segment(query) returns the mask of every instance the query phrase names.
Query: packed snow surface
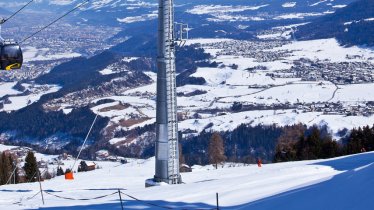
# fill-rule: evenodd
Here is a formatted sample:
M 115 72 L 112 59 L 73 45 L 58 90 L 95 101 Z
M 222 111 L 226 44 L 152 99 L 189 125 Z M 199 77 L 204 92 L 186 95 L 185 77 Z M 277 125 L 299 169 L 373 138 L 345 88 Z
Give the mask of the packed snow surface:
M 193 166 L 193 172 L 182 174 L 184 184 L 178 185 L 165 185 L 149 188 L 144 187 L 145 180 L 152 177 L 154 173 L 154 158 L 146 160 L 131 160 L 126 164 L 122 165 L 114 162 L 96 162 L 101 168 L 94 171 L 74 174 L 74 180 L 68 181 L 61 176 L 41 183 L 44 191 L 45 206 L 43 205 L 39 194 L 32 198 L 39 190 L 39 183 L 33 183 L 2 186 L 0 204 L 2 209 L 121 209 L 117 189 L 121 189 L 124 202 L 125 209 L 163 209 L 158 207 L 193 209 L 211 209 L 216 207 L 216 192 L 219 193 L 219 204 L 222 209 L 265 209 L 310 210 L 321 209 L 338 210 L 351 209 L 370 210 L 374 204 L 374 199 L 363 199 L 361 195 L 370 195 L 374 193 L 374 182 L 372 178 L 374 171 L 374 152 L 356 155 L 325 160 L 306 161 L 271 164 L 265 164 L 260 168 L 256 165 L 226 164 L 216 170 L 211 166 Z M 92 198 L 108 195 L 107 197 L 92 199 Z M 69 166 L 69 161 L 64 164 Z
M 241 12 L 249 10 L 257 10 L 261 8 L 269 6 L 270 5 L 264 4 L 266 5 L 254 6 L 241 6 L 221 5 L 200 5 L 196 6 L 192 9 L 187 11 L 188 13 L 200 15 L 207 14 L 217 13 L 231 12 L 229 13 L 237 12 Z
M 20 93 L 20 92 L 12 88 L 17 84 L 16 82 L 12 82 L 2 83 L 0 81 L 0 98 L 6 95 L 11 95 Z
M 304 19 L 306 17 L 321 16 L 324 14 L 322 13 L 288 13 L 290 14 L 285 14 L 278 16 L 274 18 L 275 20 L 290 19 Z
M 296 6 L 297 2 L 287 2 L 283 4 L 282 3 L 282 7 L 287 8 L 292 8 Z
M 267 4 L 263 4 L 265 5 L 253 6 L 244 6 L 240 5 L 236 6 L 228 5 L 199 5 L 195 6 L 191 9 L 187 10 L 187 14 L 188 13 L 196 15 L 210 15 L 213 17 L 211 18 L 207 18 L 208 21 L 218 22 L 227 21 L 233 22 L 236 21 L 259 21 L 264 20 L 263 18 L 250 16 L 244 16 L 236 13 L 238 13 L 246 11 L 255 11 L 265 7 L 270 6 Z
M 127 17 L 120 19 L 122 18 L 117 18 L 117 22 L 118 21 L 122 23 L 130 23 L 141 22 L 150 20 L 155 19 L 158 17 L 157 12 L 157 10 L 155 13 L 147 14 L 139 16 L 135 16 Z
M 0 111 L 13 111 L 18 110 L 36 102 L 44 95 L 50 93 L 57 92 L 61 87 L 54 85 L 46 85 L 42 87 L 42 86 L 38 85 L 34 85 L 31 89 L 27 89 L 32 91 L 30 94 L 26 95 L 15 95 L 21 93 L 13 89 L 8 89 L 7 95 L 13 95 L 8 98 L 8 103 L 4 104 L 3 108 L 0 108 Z M 14 82 L 12 83 L 5 83 L 3 86 L 9 88 L 13 87 L 16 83 Z M 0 97 L 2 97 L 2 90 L 0 89 L 0 93 Z M 22 84 L 27 87 L 30 85 L 26 84 Z M 2 84 L 0 82 L 0 88 L 1 88 Z
M 23 49 L 24 62 L 37 61 L 45 61 L 52 60 L 67 59 L 72 58 L 79 57 L 82 55 L 79 53 L 73 52 L 55 53 L 51 52 L 51 49 L 47 48 L 37 48 L 28 46 L 24 48 Z

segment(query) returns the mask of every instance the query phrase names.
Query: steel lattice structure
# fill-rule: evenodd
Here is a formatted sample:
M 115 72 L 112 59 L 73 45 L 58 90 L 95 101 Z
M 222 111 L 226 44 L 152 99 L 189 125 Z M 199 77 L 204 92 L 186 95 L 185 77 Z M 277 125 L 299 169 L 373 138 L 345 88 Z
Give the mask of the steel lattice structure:
M 181 179 L 179 171 L 178 131 L 177 112 L 176 79 L 175 52 L 176 39 L 174 33 L 174 0 L 159 0 L 158 38 L 158 48 L 157 67 L 158 65 L 157 82 L 156 129 L 156 167 L 154 181 L 159 182 L 165 182 L 171 184 L 176 184 L 181 183 Z

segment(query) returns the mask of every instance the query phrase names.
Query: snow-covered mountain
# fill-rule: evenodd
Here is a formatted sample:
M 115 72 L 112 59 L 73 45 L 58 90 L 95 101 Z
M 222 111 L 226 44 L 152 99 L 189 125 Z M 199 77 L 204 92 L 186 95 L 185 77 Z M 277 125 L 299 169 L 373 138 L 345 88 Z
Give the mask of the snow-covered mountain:
M 221 0 L 217 0 L 213 2 L 205 0 L 190 1 L 175 0 L 177 21 L 191 22 L 191 24 L 195 24 L 209 22 L 231 22 L 231 24 L 242 25 L 259 22 L 278 22 L 284 20 L 290 20 L 294 21 L 301 20 L 306 20 L 314 17 L 332 13 L 337 9 L 342 8 L 354 0 L 343 0 L 335 1 L 331 0 L 321 1 L 315 0 L 315 2 L 298 0 L 291 1 L 285 0 L 278 1 L 266 0 L 254 0 L 249 3 L 243 0 L 233 1 Z M 154 0 L 97 0 L 89 3 L 83 7 L 77 17 L 86 19 L 91 24 L 99 23 L 114 24 L 128 24 L 138 22 L 142 22 L 156 19 L 157 6 L 158 2 Z M 62 11 L 67 9 L 82 2 L 77 0 L 65 0 L 61 1 L 51 0 L 42 0 L 37 2 L 30 6 L 29 10 Z M 2 2 L 0 5 L 6 8 L 13 10 L 23 3 L 23 1 L 12 1 L 12 3 L 6 2 Z
M 305 26 L 300 26 L 296 36 L 303 39 L 309 39 L 328 38 L 335 37 L 344 45 L 361 45 L 374 46 L 374 42 L 373 37 L 369 34 L 372 34 L 374 29 L 374 2 L 369 0 L 360 0 L 344 8 L 339 10 L 335 13 L 327 16 L 318 18 L 309 24 L 303 25 Z

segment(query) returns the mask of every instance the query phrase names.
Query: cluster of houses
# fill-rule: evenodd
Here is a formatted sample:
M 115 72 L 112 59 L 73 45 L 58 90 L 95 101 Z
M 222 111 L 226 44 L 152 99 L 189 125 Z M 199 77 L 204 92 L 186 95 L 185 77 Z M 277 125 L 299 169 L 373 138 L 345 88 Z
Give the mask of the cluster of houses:
M 55 174 L 57 168 L 62 167 L 67 168 L 71 166 L 65 166 L 65 165 L 64 161 L 69 160 L 74 160 L 74 157 L 66 153 L 64 153 L 56 157 L 49 159 L 37 158 L 37 163 L 38 167 L 42 172 L 42 169 L 47 169 L 48 172 L 49 170 L 49 174 L 54 178 Z M 20 177 L 23 177 L 25 174 L 22 168 L 25 162 L 25 157 L 27 156 L 28 152 L 33 151 L 31 148 L 27 147 L 20 147 L 17 146 L 13 147 L 8 147 L 10 148 L 3 151 L 4 152 L 8 153 L 17 158 L 15 162 L 18 166 L 19 170 L 18 171 Z M 97 164 L 95 162 L 91 161 L 85 161 L 87 167 L 86 170 L 87 171 L 95 170 L 97 168 Z
M 34 79 L 46 73 L 47 73 L 56 66 L 60 64 L 69 60 L 70 59 L 66 59 L 63 58 L 56 60 L 30 61 L 23 64 L 22 69 L 14 71 L 10 71 L 2 72 L 2 74 L 0 74 L 0 81 L 7 82 L 18 81 L 29 80 Z
M 113 79 L 112 81 L 104 82 L 101 84 L 93 87 L 91 86 L 85 89 L 81 90 L 62 96 L 63 97 L 53 99 L 43 104 L 43 108 L 47 110 L 58 110 L 61 108 L 61 104 L 67 105 L 73 108 L 77 108 L 86 106 L 96 99 L 108 97 L 116 95 L 123 95 L 124 92 L 132 88 L 148 83 L 148 81 L 145 81 L 141 78 L 136 78 L 131 72 L 127 72 L 129 73 L 124 76 Z M 138 79 L 138 83 L 134 84 L 129 84 L 128 80 L 133 80 Z
M 302 58 L 294 62 L 293 67 L 289 69 L 276 71 L 270 76 L 277 78 L 301 78 L 305 81 L 322 81 L 320 80 L 329 81 L 338 85 L 353 84 L 366 83 L 370 83 L 374 82 L 374 64 L 370 62 L 336 62 L 324 61 L 320 60 L 314 61 L 308 59 Z
M 3 72 L 0 76 L 0 81 L 17 81 L 34 79 L 43 74 L 47 73 L 56 66 L 72 58 L 64 58 L 64 54 L 68 54 L 73 51 L 88 57 L 92 56 L 105 49 L 107 49 L 117 43 L 124 41 L 124 38 L 120 38 L 108 41 L 108 38 L 119 32 L 119 29 L 105 26 L 98 26 L 61 24 L 49 26 L 48 33 L 41 33 L 29 40 L 29 41 L 35 49 L 26 48 L 22 50 L 26 53 L 30 52 L 27 60 L 25 60 L 22 70 Z M 34 24 L 28 22 L 28 24 L 22 23 L 16 24 L 5 28 L 7 29 L 2 31 L 4 37 L 11 37 L 17 40 L 19 40 L 30 35 L 30 31 L 35 31 L 39 30 L 38 26 L 33 26 L 41 24 Z M 36 58 L 31 58 L 31 62 L 29 57 L 34 53 L 33 51 L 41 48 L 41 52 L 36 51 L 35 53 Z M 36 20 L 31 18 L 30 20 Z
M 235 40 L 230 41 L 226 41 L 214 43 L 203 44 L 202 46 L 206 49 L 221 49 L 221 51 L 217 52 L 216 56 L 224 55 L 237 56 L 241 56 L 247 58 L 254 58 L 258 62 L 270 62 L 280 60 L 285 57 L 289 57 L 292 51 L 286 50 L 282 50 L 272 51 L 269 49 L 277 48 L 289 43 L 291 42 L 286 41 L 278 41 L 274 40 L 270 41 L 251 41 Z
M 121 162 L 122 164 L 127 163 L 127 162 L 126 158 L 119 156 L 110 155 L 109 151 L 107 150 L 100 150 L 95 153 L 96 159 L 98 161 L 106 161 L 117 162 Z
M 357 116 L 372 116 L 374 113 L 374 102 L 358 103 L 352 103 L 350 104 L 338 102 L 321 102 L 303 103 L 299 102 L 295 103 L 285 102 L 286 103 L 269 104 L 271 105 L 261 104 L 243 104 L 241 111 L 266 110 L 279 110 L 292 109 L 295 113 L 306 112 L 320 112 L 326 115 L 334 115 Z
M 299 104 L 297 108 L 298 110 L 302 110 L 304 112 L 323 112 L 323 114 L 328 115 L 335 115 L 356 116 L 366 116 L 366 117 L 370 116 L 374 114 L 374 103 L 369 102 L 365 103 L 343 104 L 339 102 L 316 102 L 318 103 L 304 104 Z

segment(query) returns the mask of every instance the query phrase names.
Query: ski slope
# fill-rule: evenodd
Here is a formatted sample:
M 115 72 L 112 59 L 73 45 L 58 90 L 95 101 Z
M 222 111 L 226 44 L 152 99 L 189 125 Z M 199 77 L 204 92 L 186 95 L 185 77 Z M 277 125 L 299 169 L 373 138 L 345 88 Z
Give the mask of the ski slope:
M 290 210 L 321 210 L 325 209 L 334 210 L 343 210 L 347 209 L 364 210 L 372 209 L 374 202 L 370 197 L 374 192 L 374 180 L 372 176 L 374 172 L 374 152 L 325 160 L 306 161 L 272 164 L 264 164 L 262 168 L 252 165 L 247 166 L 231 164 L 227 164 L 217 170 L 210 166 L 193 166 L 193 172 L 181 174 L 185 184 L 171 186 L 167 185 L 149 188 L 144 188 L 144 180 L 153 176 L 154 170 L 154 159 L 142 160 L 132 160 L 127 164 L 123 165 L 113 162 L 96 162 L 103 168 L 88 172 L 75 174 L 75 180 L 67 181 L 60 177 L 47 181 L 42 182 L 44 193 L 45 205 L 42 204 L 40 195 L 27 199 L 38 192 L 39 188 L 38 183 L 1 186 L 0 209 L 121 209 L 117 189 L 121 189 L 124 201 L 125 209 L 162 209 L 153 205 L 179 209 L 215 209 L 216 201 L 215 193 L 219 192 L 219 201 L 221 209 L 247 209 L 262 210 L 267 209 Z M 53 196 L 79 199 L 92 198 L 107 195 L 107 197 L 89 200 L 69 200 Z M 137 201 L 125 195 L 127 194 L 142 201 Z M 19 204 L 10 204 L 19 201 Z

